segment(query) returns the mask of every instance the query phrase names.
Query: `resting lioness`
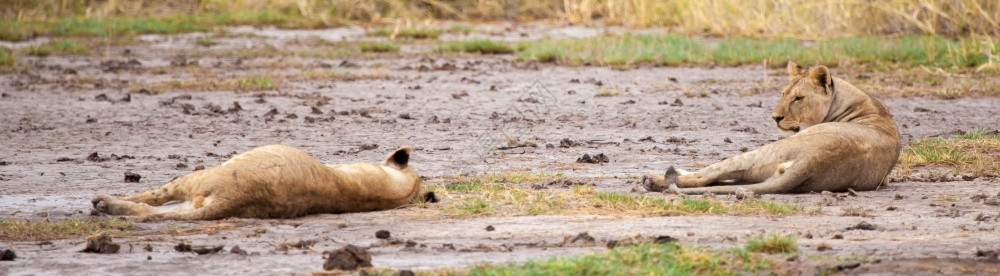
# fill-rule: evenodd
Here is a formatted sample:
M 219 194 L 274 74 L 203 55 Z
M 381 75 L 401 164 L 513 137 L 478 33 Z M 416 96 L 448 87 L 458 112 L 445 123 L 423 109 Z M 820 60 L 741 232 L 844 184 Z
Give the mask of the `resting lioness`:
M 857 190 L 873 190 L 881 184 L 895 164 L 900 152 L 898 130 L 886 106 L 876 99 L 843 80 L 832 76 L 826 66 L 817 66 L 806 72 L 790 61 L 787 67 L 791 82 L 783 89 L 781 98 L 771 114 L 779 129 L 795 134 L 789 137 L 716 163 L 696 172 L 688 172 L 670 167 L 665 174 L 647 174 L 642 181 L 647 190 L 660 191 L 669 188 L 676 193 L 734 193 L 743 188 L 758 194 L 771 193 L 792 193 Z
M 286 145 L 271 145 L 256 148 L 233 157 L 219 166 L 194 172 L 171 181 L 160 188 L 129 197 L 118 197 L 99 195 L 92 200 L 94 208 L 99 212 L 114 215 L 139 216 L 139 220 L 210 220 L 231 217 L 258 218 L 288 218 L 319 213 L 337 213 L 382 210 L 405 205 L 416 199 L 421 188 L 420 177 L 408 163 L 411 148 L 403 146 L 389 154 L 380 164 L 362 163 L 327 165 L 320 163 L 301 150 Z

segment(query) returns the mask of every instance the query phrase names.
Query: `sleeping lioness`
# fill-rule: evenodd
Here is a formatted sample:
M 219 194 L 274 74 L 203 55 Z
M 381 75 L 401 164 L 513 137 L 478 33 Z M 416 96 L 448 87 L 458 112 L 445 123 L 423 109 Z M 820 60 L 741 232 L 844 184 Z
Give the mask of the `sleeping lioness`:
M 282 145 L 271 145 L 256 148 L 233 157 L 219 166 L 194 172 L 171 181 L 160 188 L 129 197 L 115 197 L 107 195 L 98 195 L 92 200 L 94 208 L 100 213 L 115 215 L 137 216 L 141 220 L 211 220 L 229 217 L 260 218 L 288 218 L 319 213 L 336 213 L 383 210 L 407 204 L 418 198 L 421 187 L 420 177 L 408 163 L 411 148 L 403 146 L 389 154 L 380 164 L 362 163 L 327 165 L 318 162 L 306 153 L 293 147 Z
M 677 193 L 734 193 L 743 188 L 758 194 L 818 192 L 822 191 L 873 190 L 881 184 L 895 164 L 900 152 L 898 130 L 886 106 L 876 99 L 843 80 L 832 76 L 826 66 L 815 66 L 807 72 L 791 61 L 787 67 L 791 82 L 783 89 L 781 98 L 771 114 L 779 129 L 794 134 L 789 137 L 716 163 L 696 172 L 688 172 L 671 167 L 663 174 L 646 174 L 642 183 L 650 191 L 661 191 L 668 188 Z

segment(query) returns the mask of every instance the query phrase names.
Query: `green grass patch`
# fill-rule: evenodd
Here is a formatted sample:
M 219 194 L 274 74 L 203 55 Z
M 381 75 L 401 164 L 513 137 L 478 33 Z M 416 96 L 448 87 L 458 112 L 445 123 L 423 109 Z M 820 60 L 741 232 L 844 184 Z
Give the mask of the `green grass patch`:
M 202 36 L 200 36 L 196 38 L 195 43 L 200 46 L 207 47 L 209 47 L 217 44 L 219 44 L 212 39 L 213 38 Z
M 357 43 L 361 52 L 387 53 L 388 52 L 397 52 L 400 50 L 400 46 L 394 43 L 386 41 L 365 41 Z
M 442 29 L 432 28 L 426 28 L 402 27 L 398 28 L 394 27 L 382 27 L 380 28 L 376 28 L 368 31 L 368 35 L 373 36 L 389 37 L 391 39 L 436 39 L 444 32 Z
M 798 248 L 796 240 L 791 236 L 784 236 L 776 234 L 769 234 L 771 235 L 761 236 L 754 238 L 748 239 L 744 247 L 745 251 L 773 254 L 779 253 L 786 254 L 794 253 L 798 252 Z
M 6 72 L 11 70 L 15 67 L 16 63 L 16 59 L 13 51 L 8 48 L 4 47 L 0 47 L 0 72 Z
M 982 129 L 952 134 L 948 136 L 920 139 L 909 142 L 900 155 L 899 163 L 905 169 L 922 166 L 941 166 L 952 167 L 957 173 L 968 172 L 980 176 L 995 176 L 1000 175 L 1000 133 Z
M 108 232 L 112 233 L 121 232 L 126 232 L 134 229 L 134 225 L 130 222 L 122 220 L 112 219 L 72 218 L 63 220 L 49 221 L 33 221 L 21 219 L 0 219 L 0 240 L 19 241 L 60 239 L 90 235 L 100 232 Z
M 559 174 L 528 172 L 514 172 L 482 175 L 477 177 L 460 177 L 451 183 L 440 187 L 432 187 L 441 197 L 453 199 L 439 205 L 447 214 L 458 217 L 491 215 L 498 214 L 508 216 L 550 214 L 636 215 L 640 216 L 653 215 L 715 214 L 778 216 L 803 213 L 804 209 L 800 206 L 760 200 L 727 201 L 714 199 L 684 198 L 659 194 L 635 194 L 615 192 L 597 192 L 592 186 L 574 185 L 569 189 L 532 189 L 527 184 L 541 184 L 559 179 Z
M 10 41 L 26 40 L 38 35 L 59 36 L 96 36 L 150 34 L 173 34 L 191 32 L 206 32 L 217 26 L 246 25 L 271 25 L 287 28 L 314 28 L 331 26 L 320 19 L 316 18 L 304 17 L 295 9 L 277 11 L 263 10 L 245 10 L 217 13 L 197 13 L 193 14 L 179 13 L 168 16 L 154 17 L 62 17 L 47 20 L 17 21 L 9 19 L 0 19 L 0 39 Z
M 58 55 L 65 54 L 90 54 L 90 47 L 79 42 L 71 40 L 54 40 L 37 46 L 29 47 L 26 54 L 38 56 L 46 56 L 54 54 Z
M 764 270 L 773 266 L 772 262 L 763 255 L 749 253 L 738 249 L 730 250 L 719 250 L 673 243 L 660 244 L 654 243 L 643 243 L 638 245 L 617 247 L 606 251 L 594 252 L 578 257 L 557 257 L 542 261 L 531 261 L 521 264 L 509 264 L 505 265 L 483 264 L 470 267 L 468 274 L 473 275 L 699 275 L 703 274 L 720 275 L 733 275 Z
M 908 35 L 896 38 L 856 37 L 834 39 L 809 43 L 790 38 L 768 39 L 728 38 L 714 43 L 675 35 L 624 35 L 587 38 L 546 40 L 524 43 L 524 49 L 518 52 L 518 58 L 573 65 L 587 65 L 628 66 L 640 64 L 668 65 L 691 64 L 709 64 L 736 65 L 767 62 L 774 66 L 782 66 L 790 59 L 802 64 L 838 65 L 843 64 L 870 64 L 881 65 L 898 64 L 909 67 L 925 65 L 929 66 L 971 68 L 987 63 L 990 55 L 1000 55 L 1000 41 L 987 39 L 971 38 L 952 39 L 935 36 Z
M 243 78 L 236 81 L 236 87 L 241 90 L 251 91 L 268 90 L 273 90 L 277 88 L 277 82 L 270 77 L 266 76 L 253 76 L 251 77 Z
M 508 43 L 495 41 L 488 39 L 473 39 L 471 40 L 460 41 L 454 42 L 450 42 L 438 47 L 435 52 L 458 52 L 484 54 L 508 54 L 516 52 L 516 47 Z

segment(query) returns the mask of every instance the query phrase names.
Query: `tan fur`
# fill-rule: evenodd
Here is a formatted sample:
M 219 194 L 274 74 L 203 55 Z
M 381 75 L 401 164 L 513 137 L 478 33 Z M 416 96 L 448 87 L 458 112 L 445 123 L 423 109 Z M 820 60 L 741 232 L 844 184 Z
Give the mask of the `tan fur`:
M 788 67 L 790 82 L 783 90 L 781 98 L 772 113 L 778 128 L 794 134 L 786 138 L 714 164 L 693 173 L 680 172 L 671 166 L 665 174 L 647 174 L 642 183 L 650 190 L 661 191 L 668 188 L 679 193 L 734 193 L 739 189 L 747 189 L 757 194 L 772 193 L 793 193 L 876 189 L 884 180 L 897 161 L 900 151 L 898 130 L 886 106 L 876 99 L 843 80 L 832 76 L 825 66 L 817 66 L 806 72 L 790 61 Z
M 169 182 L 160 188 L 129 197 L 97 196 L 93 199 L 94 208 L 99 212 L 114 215 L 138 216 L 140 220 L 210 220 L 231 217 L 258 218 L 288 218 L 319 213 L 338 213 L 383 210 L 408 204 L 418 196 L 421 181 L 419 175 L 407 164 L 411 148 L 404 146 L 390 153 L 381 164 L 363 163 L 324 165 L 299 149 L 283 145 L 271 145 L 256 148 L 233 157 L 219 166 L 193 172 Z

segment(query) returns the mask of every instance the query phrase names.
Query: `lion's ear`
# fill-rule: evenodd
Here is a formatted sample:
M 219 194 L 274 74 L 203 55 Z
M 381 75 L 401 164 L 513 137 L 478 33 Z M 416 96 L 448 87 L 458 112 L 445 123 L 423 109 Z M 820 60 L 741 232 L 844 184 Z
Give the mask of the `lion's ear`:
M 789 61 L 787 65 L 787 70 L 790 78 L 793 78 L 802 75 L 802 67 L 798 65 L 791 61 Z
M 809 73 L 809 78 L 814 81 L 818 85 L 824 87 L 824 92 L 828 92 L 832 91 L 833 85 L 832 77 L 830 72 L 828 68 L 822 65 L 820 65 L 812 68 Z
M 383 165 L 391 166 L 395 167 L 399 169 L 403 169 L 407 167 L 411 152 L 412 148 L 408 146 L 401 146 L 396 150 L 389 154 L 387 156 L 383 161 Z

